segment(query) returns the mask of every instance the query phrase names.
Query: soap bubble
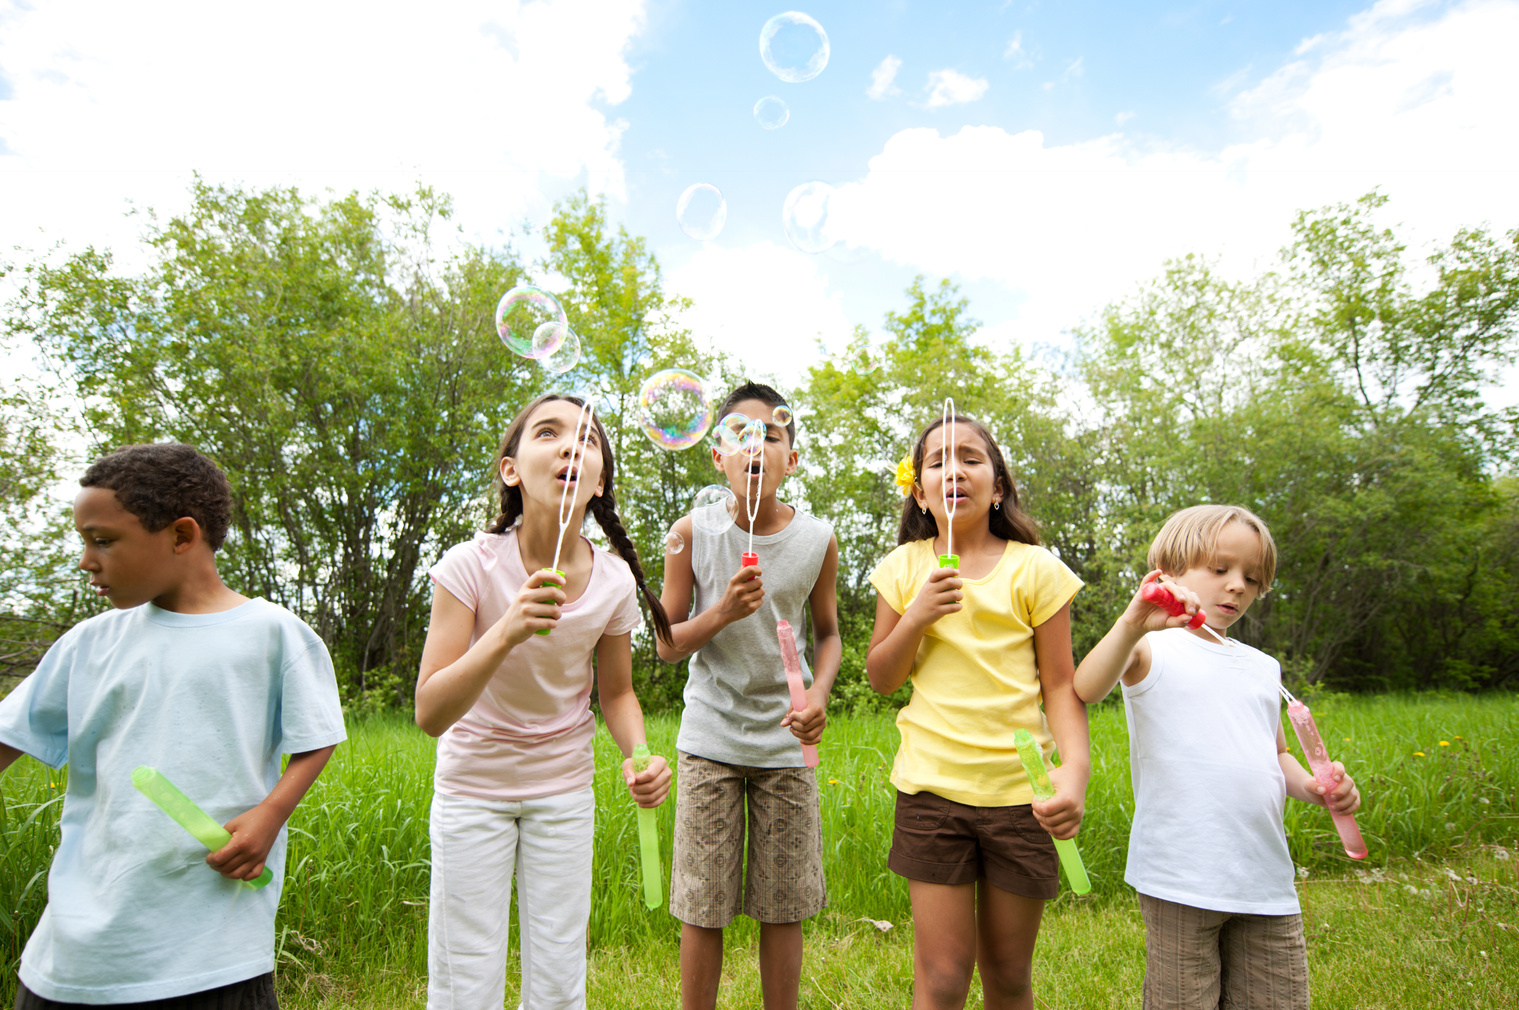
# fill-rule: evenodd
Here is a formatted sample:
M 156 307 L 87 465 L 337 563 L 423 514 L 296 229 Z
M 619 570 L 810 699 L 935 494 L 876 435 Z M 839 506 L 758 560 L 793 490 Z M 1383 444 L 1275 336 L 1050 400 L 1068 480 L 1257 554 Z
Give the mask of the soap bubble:
M 838 241 L 830 227 L 830 205 L 835 190 L 829 184 L 813 181 L 796 187 L 790 191 L 783 206 L 783 225 L 787 238 L 796 249 L 807 253 L 822 253 Z
M 534 345 L 553 346 L 553 351 L 538 358 L 540 364 L 545 370 L 555 374 L 565 373 L 579 364 L 581 357 L 581 347 L 579 338 L 566 324 L 550 321 L 539 326 L 539 331 L 548 330 L 552 332 L 534 333 Z
M 765 440 L 766 428 L 764 424 L 750 419 L 742 413 L 735 412 L 727 415 L 718 423 L 715 432 L 715 447 L 720 455 L 731 456 L 739 452 L 751 457 L 759 454 Z
M 789 106 L 778 96 L 770 95 L 762 98 L 754 105 L 753 113 L 756 120 L 764 129 L 775 130 L 785 125 L 789 120 Z
M 540 359 L 554 353 L 563 334 L 556 331 L 545 331 L 542 342 L 539 338 L 539 332 L 545 323 L 556 323 L 567 330 L 566 314 L 557 299 L 547 291 L 532 285 L 519 284 L 507 292 L 498 303 L 495 319 L 498 335 L 508 348 L 521 356 Z
M 777 425 L 784 427 L 790 424 L 793 419 L 792 411 L 784 404 L 780 404 L 775 407 L 772 413 L 772 421 Z
M 646 435 L 659 447 L 670 450 L 681 450 L 697 444 L 711 427 L 712 411 L 702 380 L 692 372 L 682 369 L 666 369 L 655 373 L 645 380 L 640 389 L 638 403 L 638 419 Z
M 678 201 L 676 211 L 677 220 L 683 232 L 691 238 L 703 241 L 711 240 L 720 233 L 726 221 L 727 209 L 725 200 L 717 187 L 703 183 L 697 183 L 690 186 L 682 193 Z
M 681 553 L 684 549 L 685 545 L 685 539 L 672 527 L 666 535 L 665 542 L 665 551 L 666 555 L 673 555 Z
M 718 485 L 708 485 L 700 490 L 694 498 L 691 516 L 695 528 L 709 534 L 720 535 L 734 525 L 737 513 L 737 500 L 729 487 Z
M 829 58 L 830 48 L 826 33 L 819 23 L 807 15 L 799 12 L 791 11 L 772 16 L 762 27 L 759 42 L 761 58 L 768 69 L 782 80 L 792 84 L 811 80 L 823 71 Z

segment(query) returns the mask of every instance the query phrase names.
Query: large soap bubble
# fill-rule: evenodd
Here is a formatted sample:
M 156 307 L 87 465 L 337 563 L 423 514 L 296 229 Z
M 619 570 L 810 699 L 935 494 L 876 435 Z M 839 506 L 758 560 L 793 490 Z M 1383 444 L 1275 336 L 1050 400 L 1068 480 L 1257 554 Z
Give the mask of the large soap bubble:
M 704 183 L 698 183 L 690 186 L 682 193 L 677 203 L 676 214 L 678 223 L 685 234 L 694 239 L 705 241 L 715 238 L 721 231 L 726 221 L 727 209 L 725 200 L 717 187 Z
M 742 413 L 734 412 L 721 419 L 715 429 L 715 448 L 720 455 L 729 456 L 741 452 L 746 456 L 752 457 L 758 455 L 763 446 L 767 432 L 766 426 L 761 422 L 752 420 Z
M 773 94 L 762 98 L 755 104 L 753 111 L 755 119 L 764 129 L 775 130 L 785 125 L 789 120 L 789 108 L 784 100 Z
M 812 79 L 822 72 L 829 59 L 830 47 L 827 35 L 820 24 L 808 15 L 793 10 L 772 16 L 762 28 L 759 41 L 761 59 L 768 69 L 782 80 L 791 83 L 799 83 Z
M 709 485 L 699 490 L 693 501 L 692 518 L 694 527 L 708 534 L 719 535 L 725 532 L 735 524 L 737 512 L 737 500 L 729 487 L 718 485 Z
M 578 336 L 565 324 L 550 321 L 543 324 L 538 328 L 544 333 L 535 333 L 533 342 L 534 346 L 551 346 L 554 350 L 538 358 L 540 365 L 547 371 L 554 374 L 563 374 L 579 364 L 581 357 L 581 345 Z
M 787 405 L 783 404 L 778 404 L 774 409 L 772 413 L 772 420 L 776 425 L 784 427 L 792 423 L 793 417 L 793 413 Z
M 712 409 L 701 378 L 689 371 L 677 368 L 659 371 L 650 376 L 641 386 L 638 401 L 638 420 L 645 433 L 656 445 L 669 450 L 685 449 L 700 442 L 711 425 Z
M 825 183 L 813 181 L 797 186 L 788 195 L 783 206 L 783 225 L 787 238 L 795 248 L 807 253 L 822 253 L 838 241 L 830 225 L 830 211 L 834 188 Z
M 565 311 L 555 297 L 544 289 L 529 284 L 519 284 L 507 292 L 498 302 L 495 319 L 498 334 L 505 345 L 514 352 L 525 357 L 542 359 L 554 353 L 568 328 Z M 556 324 L 564 330 L 555 329 L 540 331 L 548 323 Z

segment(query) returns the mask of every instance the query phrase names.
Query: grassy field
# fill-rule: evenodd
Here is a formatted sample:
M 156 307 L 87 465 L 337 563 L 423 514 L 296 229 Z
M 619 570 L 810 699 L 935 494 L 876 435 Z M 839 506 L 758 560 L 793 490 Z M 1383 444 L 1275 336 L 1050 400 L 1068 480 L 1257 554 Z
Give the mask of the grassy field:
M 1307 923 L 1315 1007 L 1513 1007 L 1512 979 L 1519 978 L 1519 868 L 1509 854 L 1519 846 L 1519 697 L 1414 696 L 1316 699 L 1313 710 L 1332 752 L 1356 775 L 1367 801 L 1359 819 L 1372 853 L 1362 865 L 1345 858 L 1325 812 L 1290 801 L 1287 827 Z M 292 821 L 290 869 L 277 930 L 282 1001 L 287 1008 L 422 1006 L 425 982 L 427 826 L 433 743 L 401 716 L 359 722 Z M 911 986 L 911 927 L 906 885 L 883 865 L 890 838 L 892 795 L 886 777 L 897 738 L 889 717 L 834 718 L 820 751 L 825 857 L 831 907 L 809 925 L 803 1004 L 814 1008 L 904 1006 Z M 1080 900 L 1066 892 L 1050 907 L 1036 960 L 1037 1001 L 1051 1007 L 1137 1006 L 1143 967 L 1143 926 L 1122 874 L 1131 800 L 1122 709 L 1111 704 L 1093 711 L 1094 774 L 1080 844 L 1095 890 Z M 674 1005 L 677 991 L 678 925 L 665 912 L 646 912 L 639 897 L 635 820 L 605 732 L 598 734 L 596 897 L 591 920 L 591 1006 L 617 1008 Z M 56 836 L 62 778 L 25 759 L 7 774 L 0 831 L 0 954 L 6 958 L 0 1004 L 10 1002 L 16 960 L 44 901 L 45 870 Z M 755 929 L 743 919 L 730 931 L 725 1006 L 758 1006 Z M 674 718 L 650 719 L 651 746 L 673 753 Z M 668 869 L 673 803 L 659 812 Z

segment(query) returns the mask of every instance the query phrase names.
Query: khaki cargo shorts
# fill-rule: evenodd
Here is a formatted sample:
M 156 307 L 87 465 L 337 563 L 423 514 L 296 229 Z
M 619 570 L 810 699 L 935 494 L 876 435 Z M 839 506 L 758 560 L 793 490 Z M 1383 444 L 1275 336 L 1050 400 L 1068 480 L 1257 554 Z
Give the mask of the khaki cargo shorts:
M 1144 1010 L 1175 1010 L 1203 1006 L 1232 1010 L 1309 1010 L 1309 991 L 1305 938 L 1300 914 L 1262 915 L 1204 910 L 1140 893 L 1139 900 L 1146 927 L 1147 966 L 1143 989 Z
M 828 905 L 822 867 L 821 822 L 815 771 L 805 767 L 759 768 L 725 764 L 682 752 L 678 756 L 676 812 L 670 912 L 682 922 L 705 928 L 725 928 L 739 912 L 763 923 L 788 923 L 807 919 Z

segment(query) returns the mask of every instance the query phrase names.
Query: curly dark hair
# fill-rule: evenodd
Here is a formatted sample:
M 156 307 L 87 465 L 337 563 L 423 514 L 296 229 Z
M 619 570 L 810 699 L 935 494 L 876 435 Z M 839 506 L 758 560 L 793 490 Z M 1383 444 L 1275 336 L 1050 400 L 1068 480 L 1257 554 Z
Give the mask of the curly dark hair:
M 617 513 L 614 489 L 614 462 L 610 441 L 599 417 L 593 415 L 603 466 L 604 487 L 602 494 L 591 498 L 588 509 L 607 536 L 613 551 L 627 563 L 639 590 L 649 608 L 659 637 L 667 644 L 673 645 L 669 619 L 656 594 L 648 585 L 634 546 Z M 505 458 L 515 456 L 522 434 L 535 410 L 544 403 L 562 400 L 583 408 L 585 401 L 578 396 L 549 393 L 538 397 L 519 412 L 506 431 L 495 458 L 494 484 L 500 511 L 486 529 L 490 533 L 499 534 L 511 529 L 523 513 L 523 496 L 520 487 L 505 485 L 500 473 L 500 462 Z
M 953 419 L 957 427 L 963 425 L 975 431 L 985 443 L 987 454 L 993 466 L 996 486 L 1003 494 L 1001 508 L 991 510 L 988 515 L 989 529 L 992 534 L 1002 539 L 1034 545 L 1040 545 L 1038 525 L 1022 508 L 1018 491 L 1001 451 L 988 429 L 978 421 L 968 416 L 956 414 Z M 922 512 L 910 494 L 904 502 L 898 537 L 898 545 L 936 537 L 939 532 L 936 519 L 932 514 Z M 944 424 L 944 418 L 938 417 L 929 423 L 918 436 L 913 450 L 912 465 L 916 483 L 920 488 L 926 442 L 929 435 Z
M 192 446 L 182 443 L 161 443 L 125 446 L 97 459 L 79 480 L 81 487 L 98 487 L 113 490 L 124 509 L 136 516 L 148 532 L 160 531 L 182 517 L 195 519 L 212 551 L 219 551 L 225 540 L 231 517 L 232 493 L 222 469 Z
M 735 405 L 740 402 L 751 399 L 758 400 L 770 407 L 786 406 L 790 410 L 789 405 L 783 396 L 771 386 L 746 380 L 744 384 L 737 387 L 730 393 L 716 413 L 715 419 L 720 419 L 732 412 Z M 788 437 L 788 444 L 794 447 L 796 432 L 794 416 L 785 426 Z M 757 419 L 770 423 L 772 418 Z

